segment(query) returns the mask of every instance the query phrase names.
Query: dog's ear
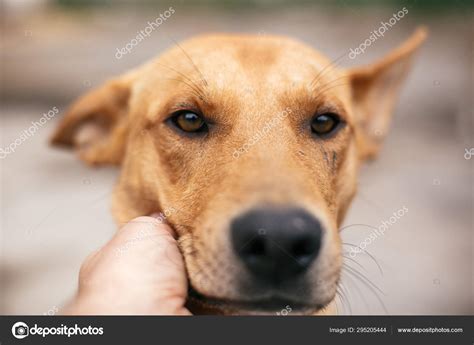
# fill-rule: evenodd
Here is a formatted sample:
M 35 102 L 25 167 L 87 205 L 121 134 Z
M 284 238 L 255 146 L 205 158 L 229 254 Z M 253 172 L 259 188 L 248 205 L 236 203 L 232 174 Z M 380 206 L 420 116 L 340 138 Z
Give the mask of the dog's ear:
M 352 101 L 356 122 L 357 142 L 360 154 L 362 159 L 374 158 L 380 149 L 381 143 L 389 127 L 391 115 L 393 108 L 398 96 L 400 88 L 409 70 L 413 56 L 417 49 L 423 42 L 427 35 L 426 28 L 419 28 L 412 36 L 396 49 L 376 63 L 365 67 L 356 68 L 348 70 L 352 91 Z
M 99 87 L 90 91 L 74 102 L 60 122 L 51 139 L 53 145 L 63 146 L 75 149 L 82 160 L 91 165 L 109 164 L 116 165 L 120 164 L 125 151 L 127 129 L 126 125 L 132 80 L 128 75 L 110 81 Z

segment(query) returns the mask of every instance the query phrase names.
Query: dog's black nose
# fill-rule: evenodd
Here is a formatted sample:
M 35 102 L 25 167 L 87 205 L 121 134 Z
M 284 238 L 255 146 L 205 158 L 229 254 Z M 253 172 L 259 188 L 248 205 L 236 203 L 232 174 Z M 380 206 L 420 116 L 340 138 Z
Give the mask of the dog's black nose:
M 263 282 L 271 284 L 277 284 L 285 280 L 293 278 L 306 270 L 317 256 L 320 248 L 323 234 L 320 222 L 305 210 L 299 208 L 281 209 L 266 208 L 252 210 L 236 218 L 231 225 L 232 245 L 237 255 L 244 263 L 250 272 Z

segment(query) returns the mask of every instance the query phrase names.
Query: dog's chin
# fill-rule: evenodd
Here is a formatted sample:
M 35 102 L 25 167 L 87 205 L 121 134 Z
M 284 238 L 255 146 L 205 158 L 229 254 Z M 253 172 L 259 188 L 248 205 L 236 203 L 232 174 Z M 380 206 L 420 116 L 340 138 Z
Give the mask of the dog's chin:
M 190 287 L 187 302 L 187 307 L 193 314 L 206 315 L 283 315 L 312 315 L 320 313 L 327 307 L 327 304 L 321 305 L 311 305 L 293 300 L 281 298 L 277 296 L 261 300 L 238 301 L 227 299 L 220 299 L 206 296 L 198 292 L 194 289 Z

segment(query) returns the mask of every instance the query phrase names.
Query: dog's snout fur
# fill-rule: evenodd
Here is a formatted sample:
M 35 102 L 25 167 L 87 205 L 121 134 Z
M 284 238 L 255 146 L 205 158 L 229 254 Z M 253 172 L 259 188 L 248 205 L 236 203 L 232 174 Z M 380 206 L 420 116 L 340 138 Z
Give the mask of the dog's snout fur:
M 357 171 L 361 163 L 377 154 L 383 137 L 388 130 L 392 109 L 414 53 L 427 35 L 421 28 L 401 46 L 375 64 L 361 68 L 343 69 L 303 43 L 282 36 L 222 35 L 199 36 L 170 49 L 154 60 L 91 91 L 74 103 L 61 122 L 53 138 L 53 143 L 74 147 L 82 160 L 92 165 L 110 164 L 121 165 L 121 173 L 113 197 L 113 214 L 120 225 L 136 217 L 159 211 L 167 213 L 167 221 L 177 231 L 190 282 L 190 307 L 193 312 L 235 314 L 280 310 L 290 301 L 295 313 L 326 313 L 335 297 L 342 261 L 341 241 L 338 230 L 356 190 Z M 170 119 L 176 112 L 185 111 L 200 114 L 207 124 L 207 132 L 192 135 L 178 130 Z M 329 136 L 316 135 L 312 128 L 314 117 L 330 113 L 338 118 L 337 129 Z M 268 237 L 242 251 L 238 248 L 261 224 L 268 229 Z M 251 214 L 260 204 L 280 208 L 280 213 L 271 213 L 268 209 Z M 288 252 L 295 262 L 282 255 L 282 251 Z M 258 284 L 259 279 L 267 279 L 267 284 Z

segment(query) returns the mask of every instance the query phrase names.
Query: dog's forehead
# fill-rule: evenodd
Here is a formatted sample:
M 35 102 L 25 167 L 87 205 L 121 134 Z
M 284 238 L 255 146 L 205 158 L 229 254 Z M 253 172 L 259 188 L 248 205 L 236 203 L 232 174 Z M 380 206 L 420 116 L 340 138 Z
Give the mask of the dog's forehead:
M 165 60 L 171 61 L 181 71 L 188 71 L 188 74 L 202 74 L 203 78 L 212 82 L 212 86 L 220 89 L 230 85 L 238 85 L 243 88 L 261 87 L 267 85 L 275 86 L 279 84 L 288 85 L 308 86 L 322 70 L 326 79 L 340 76 L 339 70 L 331 66 L 331 61 L 310 47 L 298 41 L 286 37 L 276 36 L 250 35 L 211 35 L 209 36 L 202 36 L 189 40 L 170 50 L 164 55 Z

